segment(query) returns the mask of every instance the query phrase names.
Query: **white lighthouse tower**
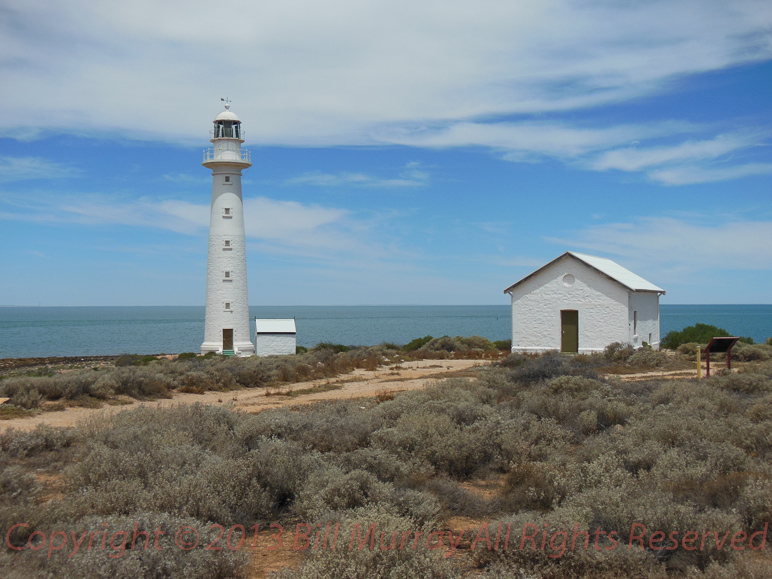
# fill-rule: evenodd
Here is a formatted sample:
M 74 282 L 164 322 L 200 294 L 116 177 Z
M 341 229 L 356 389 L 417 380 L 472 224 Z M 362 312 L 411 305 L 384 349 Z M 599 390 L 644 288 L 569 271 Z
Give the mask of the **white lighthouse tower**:
M 215 117 L 212 138 L 213 148 L 204 151 L 203 165 L 212 171 L 213 178 L 208 253 L 205 332 L 205 338 L 201 348 L 202 354 L 212 351 L 231 355 L 248 356 L 256 353 L 251 338 L 248 305 L 245 237 L 241 181 L 242 170 L 251 167 L 251 157 L 248 150 L 241 150 L 242 136 L 241 121 L 230 109 L 230 100 L 225 99 L 225 109 Z

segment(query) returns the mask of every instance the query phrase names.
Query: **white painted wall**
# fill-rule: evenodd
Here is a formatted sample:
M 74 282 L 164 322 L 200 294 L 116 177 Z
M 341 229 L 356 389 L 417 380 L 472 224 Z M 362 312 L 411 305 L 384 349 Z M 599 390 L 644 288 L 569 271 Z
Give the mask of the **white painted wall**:
M 260 356 L 279 355 L 290 355 L 296 353 L 296 334 L 257 334 L 255 341 L 256 355 Z
M 643 346 L 643 342 L 647 342 L 653 349 L 659 349 L 660 345 L 659 302 L 659 297 L 657 293 L 653 292 L 630 292 L 629 335 L 628 342 L 637 348 Z M 637 324 L 634 324 L 634 312 L 637 312 Z M 633 332 L 637 329 L 637 333 Z
M 551 265 L 512 290 L 512 351 L 529 352 L 561 350 L 561 310 L 578 310 L 579 353 L 601 352 L 611 342 L 628 342 L 630 334 L 628 307 L 629 301 L 627 289 L 576 259 L 568 257 Z M 575 278 L 572 284 L 564 283 L 564 278 L 568 273 Z

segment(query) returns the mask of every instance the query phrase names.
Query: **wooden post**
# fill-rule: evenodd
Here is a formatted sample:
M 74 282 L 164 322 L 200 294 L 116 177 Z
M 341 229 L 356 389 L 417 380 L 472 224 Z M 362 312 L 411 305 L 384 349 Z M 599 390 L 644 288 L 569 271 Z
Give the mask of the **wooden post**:
M 706 352 L 706 377 L 710 377 L 710 355 L 711 353 L 709 347 Z
M 701 358 L 701 348 L 702 347 L 698 346 L 697 361 L 697 366 L 698 380 L 702 379 Z

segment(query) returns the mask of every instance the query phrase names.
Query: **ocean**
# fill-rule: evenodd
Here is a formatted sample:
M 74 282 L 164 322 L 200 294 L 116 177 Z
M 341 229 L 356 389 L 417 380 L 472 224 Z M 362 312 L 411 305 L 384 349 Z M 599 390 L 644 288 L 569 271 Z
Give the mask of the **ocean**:
M 170 353 L 197 352 L 204 338 L 204 306 L 152 307 L 0 307 L 0 358 Z M 403 344 L 422 336 L 464 336 L 479 335 L 492 340 L 505 340 L 511 338 L 510 305 L 495 306 L 263 306 L 250 308 L 251 318 L 296 318 L 298 345 L 311 347 L 322 341 L 350 345 L 372 345 L 388 342 Z M 724 328 L 734 335 L 750 337 L 761 343 L 772 335 L 772 305 L 661 305 L 661 335 L 701 322 Z

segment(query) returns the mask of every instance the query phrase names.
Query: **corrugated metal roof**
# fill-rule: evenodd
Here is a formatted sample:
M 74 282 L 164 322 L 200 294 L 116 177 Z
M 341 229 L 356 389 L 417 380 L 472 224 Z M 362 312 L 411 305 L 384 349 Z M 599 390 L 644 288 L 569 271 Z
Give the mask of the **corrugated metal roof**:
M 291 334 L 296 334 L 296 325 L 294 319 L 256 319 L 256 334 L 274 334 L 276 333 Z
M 618 264 L 610 259 L 573 252 L 566 252 L 579 259 L 632 290 L 637 291 L 651 291 L 665 293 L 664 290 Z
M 630 290 L 635 291 L 646 291 L 657 292 L 665 294 L 665 290 L 653 284 L 609 259 L 569 251 L 535 271 L 506 289 L 503 293 L 507 293 L 526 280 L 534 276 L 544 269 L 563 258 L 569 256 L 579 260 L 596 270 L 614 280 Z

